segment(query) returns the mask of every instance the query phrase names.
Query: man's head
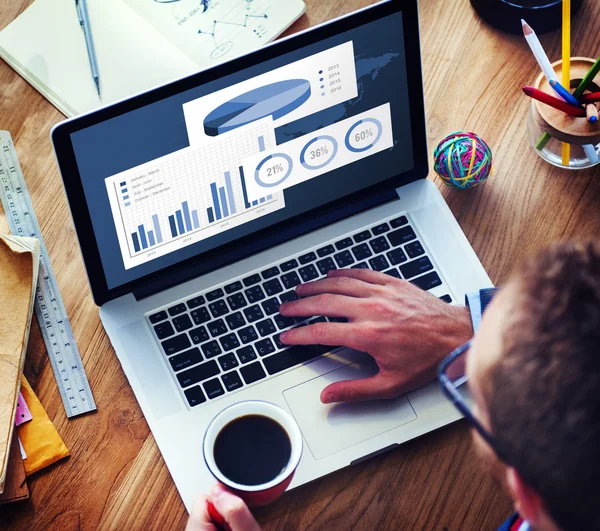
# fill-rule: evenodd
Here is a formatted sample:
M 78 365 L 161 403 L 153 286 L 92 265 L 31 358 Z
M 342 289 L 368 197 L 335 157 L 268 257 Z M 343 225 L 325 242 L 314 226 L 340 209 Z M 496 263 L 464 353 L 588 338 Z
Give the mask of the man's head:
M 478 449 L 510 493 L 517 509 L 535 528 L 571 530 L 600 529 L 600 513 L 598 505 L 600 498 L 600 245 L 558 244 L 526 263 L 494 300 L 485 315 L 467 361 L 469 385 L 476 404 L 475 415 L 493 436 L 508 463 L 499 463 L 490 447 L 479 437 L 475 437 Z

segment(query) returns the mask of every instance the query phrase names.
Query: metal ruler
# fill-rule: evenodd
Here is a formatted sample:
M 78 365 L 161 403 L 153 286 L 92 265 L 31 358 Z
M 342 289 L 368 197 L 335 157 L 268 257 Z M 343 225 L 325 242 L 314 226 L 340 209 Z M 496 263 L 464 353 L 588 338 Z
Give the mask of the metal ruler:
M 10 134 L 5 131 L 0 131 L 0 197 L 11 231 L 13 235 L 34 237 L 40 240 L 41 251 L 38 282 L 35 301 L 35 311 L 66 412 L 69 418 L 95 410 L 96 406 L 74 337 L 41 232 L 18 160 Z

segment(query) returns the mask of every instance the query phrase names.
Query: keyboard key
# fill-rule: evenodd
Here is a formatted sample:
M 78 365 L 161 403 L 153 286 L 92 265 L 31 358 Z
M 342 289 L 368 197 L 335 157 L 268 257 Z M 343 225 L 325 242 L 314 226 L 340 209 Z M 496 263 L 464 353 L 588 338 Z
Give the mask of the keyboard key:
M 173 319 L 173 324 L 177 332 L 182 332 L 191 328 L 192 328 L 193 324 L 190 318 L 186 313 L 180 316 Z
M 276 324 L 280 331 L 281 330 L 291 327 L 295 323 L 294 319 L 295 318 L 282 316 L 281 314 L 277 314 L 274 318 Z
M 312 319 L 308 323 L 308 325 L 311 325 L 322 322 L 327 322 L 327 319 L 323 316 Z
M 275 297 L 262 302 L 262 306 L 264 311 L 266 315 L 272 315 L 278 313 L 280 305 L 279 300 Z
M 390 233 L 388 237 L 392 245 L 392 246 L 396 247 L 403 244 L 416 239 L 416 235 L 414 231 L 411 226 L 406 226 Z
M 215 379 L 208 381 L 203 384 L 204 390 L 206 394 L 209 399 L 213 399 L 223 395 L 225 392 L 221 383 L 219 379 L 215 377 Z
M 432 272 L 427 274 L 412 281 L 413 284 L 420 288 L 424 290 L 429 290 L 442 284 L 442 282 L 439 276 L 436 272 Z
M 310 252 L 298 257 L 299 264 L 303 265 L 307 264 L 316 260 L 317 258 L 316 254 L 314 252 Z
M 423 248 L 421 243 L 417 240 L 405 246 L 405 250 L 408 255 L 411 259 L 422 255 L 426 252 Z
M 283 292 L 284 289 L 279 279 L 275 278 L 268 281 L 263 284 L 263 287 L 267 296 L 271 297 L 280 293 Z
M 234 311 L 244 307 L 248 304 L 242 293 L 237 293 L 227 297 L 227 302 L 232 310 Z
M 263 318 L 265 316 L 264 315 L 259 305 L 254 305 L 244 310 L 244 315 L 245 313 L 246 318 L 249 322 L 253 322 Z
M 408 260 L 402 248 L 397 248 L 387 253 L 387 256 L 392 265 L 396 265 L 407 261 Z
M 329 255 L 334 253 L 335 252 L 335 248 L 331 245 L 327 245 L 327 246 L 321 248 L 317 250 L 317 252 L 318 256 L 322 258 Z
M 256 323 L 256 327 L 261 337 L 264 337 L 276 332 L 277 330 L 273 322 L 270 318 L 264 320 Z
M 215 318 L 219 317 L 228 313 L 229 313 L 229 309 L 226 304 L 224 299 L 222 299 L 217 301 L 210 304 L 209 307 L 210 311 Z
M 322 275 L 326 275 L 328 271 L 337 269 L 336 265 L 331 257 L 328 257 L 324 259 L 317 262 L 317 266 Z
M 276 266 L 274 266 L 266 270 L 261 273 L 262 278 L 265 280 L 272 278 L 280 274 L 280 269 Z
M 440 301 L 441 300 L 449 304 L 453 302 L 453 301 L 450 295 L 446 294 L 446 295 L 440 297 Z
M 391 247 L 384 236 L 380 236 L 380 237 L 372 239 L 369 243 L 374 253 L 378 254 L 388 250 Z
M 202 343 L 208 341 L 210 338 L 204 326 L 202 326 L 197 328 L 190 331 L 189 333 L 192 340 L 194 344 Z
M 203 356 L 198 348 L 193 348 L 193 349 L 171 357 L 169 361 L 172 367 L 175 372 L 182 370 L 190 366 L 194 365 L 203 361 Z
M 294 301 L 299 300 L 299 297 L 294 290 L 288 292 L 281 295 L 280 294 L 280 299 L 282 303 L 285 303 Z
M 159 340 L 161 340 L 171 336 L 175 334 L 175 332 L 171 324 L 168 321 L 154 326 L 154 330 Z
M 357 260 L 363 260 L 372 256 L 372 252 L 369 247 L 365 242 L 359 245 L 352 248 L 352 252 Z
M 261 278 L 259 274 L 255 274 L 243 279 L 244 286 L 249 287 L 260 282 L 261 282 Z
M 281 276 L 281 280 L 286 289 L 291 289 L 300 284 L 301 282 L 300 278 L 296 272 L 293 271 Z
M 255 286 L 246 290 L 245 293 L 246 297 L 250 304 L 257 302 L 266 298 L 265 294 L 261 286 Z
M 400 270 L 405 279 L 410 279 L 423 273 L 429 271 L 433 269 L 433 265 L 427 256 L 422 257 L 407 263 L 407 264 L 400 266 Z
M 355 244 L 356 243 L 360 243 L 367 240 L 371 238 L 371 233 L 368 229 L 357 234 L 353 236 Z
M 354 245 L 352 238 L 348 237 L 335 243 L 335 246 L 338 251 L 349 248 L 350 247 Z
M 166 312 L 165 311 L 161 311 L 159 312 L 149 316 L 149 319 L 152 324 L 155 324 L 168 318 L 168 316 Z
M 185 304 L 181 303 L 168 309 L 168 312 L 171 317 L 175 316 L 185 312 L 186 308 Z
M 313 264 L 310 264 L 306 266 L 299 269 L 299 272 L 303 282 L 309 282 L 319 277 L 319 273 Z
M 225 374 L 221 378 L 223 383 L 227 391 L 231 392 L 242 387 L 243 385 L 242 381 L 239 374 L 235 371 Z
M 401 217 L 394 219 L 390 221 L 390 224 L 392 228 L 397 228 L 405 225 L 408 224 L 408 220 L 407 220 L 406 216 L 401 216 Z
M 191 388 L 184 391 L 184 393 L 188 402 L 191 407 L 194 407 L 203 403 L 206 402 L 206 398 L 200 386 L 196 386 Z
M 212 358 L 221 354 L 222 352 L 221 348 L 216 340 L 213 340 L 200 346 L 206 358 Z
M 171 355 L 191 347 L 191 344 L 187 334 L 181 334 L 176 336 L 161 343 L 164 351 L 167 355 Z
M 212 360 L 177 374 L 177 378 L 181 386 L 182 387 L 186 387 L 203 381 L 213 377 L 219 374 L 220 370 L 217 364 L 214 360 Z
M 219 341 L 222 347 L 224 352 L 232 351 L 240 346 L 240 343 L 235 333 L 230 333 L 220 338 Z
M 247 344 L 254 341 L 258 338 L 258 334 L 253 326 L 249 326 L 238 331 L 239 336 L 243 344 Z
M 400 274 L 397 269 L 398 268 L 394 268 L 387 271 L 384 271 L 384 274 L 400 279 L 402 278 Z
M 193 310 L 190 314 L 196 325 L 204 324 L 209 321 L 211 317 L 206 307 L 202 307 L 197 310 Z
M 231 294 L 241 290 L 243 287 L 242 283 L 238 281 L 235 282 L 225 286 L 225 291 L 227 294 Z
M 228 330 L 226 325 L 222 318 L 212 322 L 207 325 L 208 330 L 212 337 L 217 337 L 227 332 Z
M 387 269 L 391 266 L 383 255 L 379 255 L 369 260 L 369 264 L 372 269 L 379 272 Z
M 246 346 L 236 352 L 239 360 L 243 365 L 257 358 L 257 355 L 253 347 L 254 346 Z
M 241 368 L 240 371 L 244 380 L 246 384 L 250 384 L 262 379 L 266 377 L 264 370 L 259 362 L 256 362 L 249 365 L 247 365 Z
M 234 353 L 230 353 L 223 356 L 219 357 L 217 361 L 218 361 L 223 371 L 228 371 L 240 365 Z
M 276 374 L 290 368 L 311 360 L 336 348 L 337 347 L 331 347 L 319 345 L 309 345 L 307 346 L 296 346 L 268 357 L 263 360 L 268 373 L 271 375 Z
M 228 325 L 231 330 L 235 330 L 240 327 L 246 325 L 246 322 L 241 312 L 236 312 L 225 317 Z
M 346 250 L 333 256 L 339 268 L 343 268 L 347 267 L 355 262 L 355 261 L 350 251 Z
M 275 352 L 275 347 L 270 339 L 266 337 L 266 339 L 260 341 L 255 344 L 255 347 L 261 357 L 263 357 L 274 352 Z
M 187 305 L 189 309 L 193 309 L 205 304 L 206 300 L 203 296 L 199 296 L 194 298 L 187 301 Z
M 381 224 L 376 226 L 371 229 L 374 235 L 379 235 L 389 231 L 390 229 L 389 225 L 387 223 L 383 223 Z
M 365 262 L 361 262 L 359 263 L 354 265 L 350 268 L 361 269 L 368 269 L 369 267 L 367 263 Z
M 206 298 L 210 303 L 210 301 L 214 301 L 224 296 L 224 291 L 220 288 L 218 288 L 206 294 Z
M 280 264 L 280 267 L 283 272 L 285 272 L 289 271 L 298 267 L 298 262 L 294 259 L 292 259 Z
M 271 338 L 274 342 L 278 350 L 279 349 L 283 349 L 287 347 L 287 345 L 283 344 L 280 339 L 280 334 L 277 334 Z

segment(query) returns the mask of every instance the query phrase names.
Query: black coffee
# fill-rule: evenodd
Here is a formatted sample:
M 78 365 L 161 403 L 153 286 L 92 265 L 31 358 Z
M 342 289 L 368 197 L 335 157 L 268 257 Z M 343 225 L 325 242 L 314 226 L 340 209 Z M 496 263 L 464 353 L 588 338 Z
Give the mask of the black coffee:
M 275 421 L 262 415 L 247 415 L 234 420 L 227 424 L 219 433 L 214 444 L 214 458 L 217 466 L 223 475 L 237 484 L 252 486 L 264 484 L 276 478 L 288 465 L 291 455 L 291 442 L 287 433 L 283 427 Z

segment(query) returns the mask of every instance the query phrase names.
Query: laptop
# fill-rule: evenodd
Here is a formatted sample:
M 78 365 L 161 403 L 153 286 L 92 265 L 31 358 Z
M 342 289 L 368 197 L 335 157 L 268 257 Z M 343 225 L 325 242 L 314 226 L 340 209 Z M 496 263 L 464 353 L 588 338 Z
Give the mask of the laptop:
M 374 375 L 377 368 L 366 353 L 320 346 L 288 347 L 278 339 L 282 331 L 331 319 L 321 315 L 289 320 L 278 313 L 280 303 L 296 299 L 296 285 L 320 279 L 335 268 L 369 268 L 412 283 L 451 304 L 464 302 L 464 295 L 492 284 L 436 186 L 428 179 L 428 161 L 416 0 L 389 0 L 274 43 L 255 52 L 57 125 L 51 135 L 95 301 L 99 305 L 102 322 L 188 511 L 196 494 L 208 491 L 214 482 L 203 460 L 201 445 L 207 424 L 224 408 L 243 400 L 263 400 L 277 404 L 295 416 L 303 435 L 306 448 L 291 487 L 295 487 L 380 453 L 457 420 L 459 416 L 434 384 L 393 400 L 323 406 L 319 392 L 331 382 Z

